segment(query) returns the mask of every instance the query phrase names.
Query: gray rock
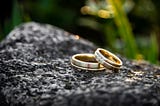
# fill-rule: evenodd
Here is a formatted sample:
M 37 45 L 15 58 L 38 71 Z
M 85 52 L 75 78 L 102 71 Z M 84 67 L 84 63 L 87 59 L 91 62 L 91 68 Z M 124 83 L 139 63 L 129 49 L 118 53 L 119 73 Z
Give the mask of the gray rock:
M 82 70 L 75 68 L 70 65 L 70 57 L 77 53 L 93 53 L 96 48 L 92 43 L 88 41 L 81 38 L 79 39 L 75 36 L 59 28 L 48 25 L 31 22 L 19 26 L 12 31 L 7 37 L 7 38 L 0 43 L 0 106 L 23 106 L 21 105 L 30 106 L 130 106 L 160 106 L 160 68 L 156 66 L 150 64 L 146 62 L 140 62 L 132 61 L 120 56 L 124 64 L 117 74 L 109 70 L 96 72 Z

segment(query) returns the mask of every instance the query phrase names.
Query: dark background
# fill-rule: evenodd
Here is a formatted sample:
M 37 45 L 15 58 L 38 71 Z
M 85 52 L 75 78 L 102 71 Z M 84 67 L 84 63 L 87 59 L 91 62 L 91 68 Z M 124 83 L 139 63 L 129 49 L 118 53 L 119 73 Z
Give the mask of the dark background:
M 72 33 L 80 36 L 89 40 L 93 42 L 97 45 L 109 49 L 122 55 L 125 55 L 125 53 L 121 52 L 125 47 L 123 45 L 123 41 L 118 34 L 116 26 L 114 22 L 113 18 L 109 18 L 105 19 L 97 16 L 98 15 L 90 15 L 86 14 L 86 15 L 82 14 L 80 10 L 83 6 L 87 5 L 88 2 L 97 4 L 97 8 L 99 7 L 98 3 L 106 0 L 79 0 L 81 1 L 73 0 L 5 0 L 0 3 L 0 40 L 4 39 L 7 34 L 16 26 L 24 22 L 34 21 L 42 23 L 46 23 L 54 25 L 66 30 Z M 148 60 L 153 63 L 159 63 L 159 59 L 160 55 L 159 51 L 160 49 L 160 41 L 159 43 L 160 35 L 160 22 L 159 18 L 160 18 L 159 12 L 160 8 L 160 1 L 156 0 L 122 0 L 124 4 L 129 1 L 135 5 L 130 9 L 128 9 L 127 15 L 132 27 L 133 32 L 139 51 L 136 59 L 144 60 L 142 59 Z M 156 42 L 158 42 L 153 45 L 150 37 L 153 33 L 156 35 Z M 115 35 L 114 41 L 115 41 L 112 45 L 107 41 L 112 41 L 109 36 Z M 150 49 L 156 51 L 154 46 L 157 46 L 157 52 L 149 53 L 146 56 L 146 52 L 149 52 Z M 153 58 L 157 59 L 153 61 L 152 56 L 157 54 L 157 56 Z M 105 32 L 108 31 L 112 31 L 111 35 Z

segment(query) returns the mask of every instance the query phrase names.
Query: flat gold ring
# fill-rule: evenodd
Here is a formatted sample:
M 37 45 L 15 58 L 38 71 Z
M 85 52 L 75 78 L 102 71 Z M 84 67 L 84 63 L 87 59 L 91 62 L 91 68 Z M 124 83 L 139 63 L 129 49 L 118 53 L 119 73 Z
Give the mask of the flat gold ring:
M 71 65 L 73 65 L 75 67 L 86 70 L 104 70 L 105 68 L 105 67 L 98 63 L 95 58 L 94 54 L 84 53 L 82 54 L 77 54 L 72 56 L 71 59 Z

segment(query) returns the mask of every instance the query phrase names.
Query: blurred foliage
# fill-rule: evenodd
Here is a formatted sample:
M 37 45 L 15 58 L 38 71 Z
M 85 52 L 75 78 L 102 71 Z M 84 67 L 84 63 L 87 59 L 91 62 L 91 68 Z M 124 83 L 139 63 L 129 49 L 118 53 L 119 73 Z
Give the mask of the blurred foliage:
M 6 0 L 5 2 L 0 4 L 1 9 L 0 10 L 1 14 L 0 21 L 0 41 L 16 26 L 22 23 L 22 22 L 33 21 L 44 23 L 48 23 L 57 26 L 82 37 L 88 39 L 92 41 L 96 44 L 107 49 L 110 49 L 111 51 L 119 53 L 128 57 L 129 58 L 139 59 L 143 59 L 148 60 L 153 63 L 158 63 L 160 55 L 160 42 L 158 41 L 160 38 L 160 23 L 159 19 L 160 17 L 159 12 L 160 6 L 160 1 L 152 0 L 82 0 L 80 1 L 70 0 L 24 0 Z
M 125 43 L 124 51 L 126 55 L 127 56 L 131 58 L 135 58 L 137 53 L 138 53 L 137 50 L 135 39 L 133 34 L 132 31 L 130 24 L 126 15 L 123 9 L 122 4 L 120 0 L 114 1 L 116 0 L 108 0 L 109 3 L 112 7 L 114 11 L 114 19 L 116 24 L 118 28 L 120 37 L 122 38 Z
M 81 10 L 83 14 L 86 14 L 106 19 L 107 20 L 102 23 L 100 23 L 102 27 L 104 28 L 100 30 L 103 31 L 106 39 L 106 48 L 109 48 L 122 54 L 128 57 L 129 58 L 133 58 L 143 60 L 143 59 L 148 60 L 153 63 L 158 63 L 158 59 L 159 53 L 158 48 L 159 50 L 158 42 L 157 37 L 158 39 L 160 28 L 159 30 L 158 15 L 158 11 L 155 7 L 153 1 L 149 0 L 148 1 L 142 0 L 137 1 L 129 0 L 89 0 L 85 3 L 87 4 L 81 8 L 84 10 Z M 138 21 L 137 20 L 142 22 L 138 22 L 134 23 L 134 21 Z M 108 22 L 108 20 L 112 21 L 114 22 Z M 89 25 L 85 23 L 84 23 L 84 25 Z M 128 21 L 132 20 L 131 23 Z M 134 26 L 133 27 L 134 24 L 138 24 Z M 134 28 L 132 31 L 132 27 Z

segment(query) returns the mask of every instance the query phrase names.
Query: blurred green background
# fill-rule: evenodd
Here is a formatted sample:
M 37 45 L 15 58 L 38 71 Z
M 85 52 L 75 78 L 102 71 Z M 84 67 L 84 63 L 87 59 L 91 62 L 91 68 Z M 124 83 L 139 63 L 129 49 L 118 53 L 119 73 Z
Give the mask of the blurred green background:
M 138 60 L 142 61 L 147 60 L 155 64 L 159 64 L 160 58 L 160 41 L 159 43 L 160 35 L 160 16 L 159 12 L 160 8 L 160 1 L 156 0 L 78 0 L 80 1 L 74 0 L 6 0 L 0 4 L 0 40 L 4 39 L 7 34 L 16 26 L 24 22 L 32 21 L 51 24 L 59 27 L 79 36 L 87 39 L 93 42 L 97 45 L 104 48 L 108 49 L 115 53 L 118 53 L 129 58 Z

